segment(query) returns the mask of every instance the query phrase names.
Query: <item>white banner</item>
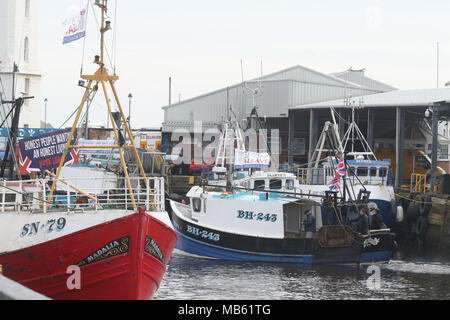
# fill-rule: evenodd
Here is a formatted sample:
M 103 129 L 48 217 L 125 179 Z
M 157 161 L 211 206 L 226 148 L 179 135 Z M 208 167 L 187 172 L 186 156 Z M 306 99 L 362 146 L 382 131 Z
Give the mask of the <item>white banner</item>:
M 88 6 L 84 7 L 86 8 L 82 8 L 75 10 L 73 10 L 69 17 L 63 22 L 64 34 L 63 40 L 63 44 L 69 43 L 84 37 L 86 34 L 87 18 Z
M 94 154 L 99 155 L 101 154 L 106 155 L 113 154 L 117 154 L 119 153 L 118 149 L 113 149 L 95 148 L 86 148 L 84 149 L 79 149 L 80 154 L 83 155 L 90 155 Z M 117 144 L 112 140 L 89 140 L 81 139 L 80 137 L 78 144 L 81 146 L 109 146 Z
M 262 153 L 250 152 L 239 150 L 235 150 L 235 162 L 234 164 L 236 169 L 259 168 L 265 168 L 270 166 L 270 155 L 267 153 Z

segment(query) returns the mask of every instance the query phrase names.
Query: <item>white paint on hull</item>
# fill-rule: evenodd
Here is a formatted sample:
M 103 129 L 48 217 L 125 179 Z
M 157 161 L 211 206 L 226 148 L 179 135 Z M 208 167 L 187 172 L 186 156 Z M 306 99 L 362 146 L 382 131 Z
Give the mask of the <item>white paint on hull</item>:
M 0 214 L 0 255 L 7 253 L 12 252 L 60 238 L 79 231 L 134 214 L 134 211 L 118 210 L 102 210 L 100 211 L 90 211 L 73 213 L 63 212 L 53 212 L 37 214 L 27 213 L 4 213 Z M 64 221 L 64 228 L 61 227 Z

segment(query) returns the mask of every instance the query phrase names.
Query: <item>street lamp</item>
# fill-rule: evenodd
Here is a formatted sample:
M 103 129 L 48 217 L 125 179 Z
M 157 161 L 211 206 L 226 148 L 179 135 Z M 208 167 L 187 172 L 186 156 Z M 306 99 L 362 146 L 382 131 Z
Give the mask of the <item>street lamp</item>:
M 128 125 L 131 131 L 131 125 L 130 127 L 131 119 L 131 101 L 133 97 L 131 93 L 128 95 L 129 103 L 129 110 L 128 121 Z
M 47 127 L 47 119 L 46 121 L 47 115 L 47 105 L 48 99 L 46 98 L 44 99 L 45 107 L 45 114 L 44 118 L 45 130 Z

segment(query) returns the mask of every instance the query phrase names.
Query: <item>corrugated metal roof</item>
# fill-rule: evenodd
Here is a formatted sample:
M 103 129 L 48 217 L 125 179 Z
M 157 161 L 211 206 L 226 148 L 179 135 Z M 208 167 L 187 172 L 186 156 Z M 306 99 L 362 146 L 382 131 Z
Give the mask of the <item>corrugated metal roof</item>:
M 332 74 L 328 75 L 299 65 L 291 67 L 261 77 L 262 82 L 281 81 L 291 80 L 293 81 L 319 85 L 334 86 L 352 89 L 359 89 L 372 91 L 375 93 L 393 90 L 396 88 L 385 85 L 380 82 L 376 82 L 379 86 L 372 85 L 376 81 L 368 78 L 364 81 L 365 75 L 362 79 L 358 78 L 358 82 L 354 82 L 348 81 Z M 242 82 L 231 86 L 185 100 L 161 108 L 166 110 L 166 109 L 170 108 L 200 99 L 218 94 L 241 87 L 242 87 Z M 260 80 L 259 78 L 246 81 L 246 83 L 254 83 Z M 371 85 L 366 87 L 364 83 Z
M 438 89 L 428 89 L 406 90 L 398 90 L 384 93 L 362 96 L 355 96 L 350 99 L 357 105 L 362 98 L 364 107 L 397 107 L 420 106 L 429 106 L 436 102 L 445 101 L 450 101 L 450 88 L 442 88 Z M 300 109 L 325 108 L 333 107 L 338 108 L 346 107 L 344 99 L 338 99 L 324 102 L 300 105 L 289 108 L 292 110 Z
M 382 92 L 387 92 L 395 90 L 399 90 L 398 89 L 386 84 L 370 78 L 366 76 L 364 70 L 355 70 L 349 69 L 349 70 L 342 72 L 330 74 L 336 77 L 346 80 L 350 82 L 358 84 L 366 88 Z
M 302 66 L 298 65 L 293 67 L 276 72 L 262 77 L 262 80 L 291 80 L 316 84 L 330 85 L 334 85 L 346 87 L 357 88 L 361 88 L 362 86 L 334 76 L 325 74 Z

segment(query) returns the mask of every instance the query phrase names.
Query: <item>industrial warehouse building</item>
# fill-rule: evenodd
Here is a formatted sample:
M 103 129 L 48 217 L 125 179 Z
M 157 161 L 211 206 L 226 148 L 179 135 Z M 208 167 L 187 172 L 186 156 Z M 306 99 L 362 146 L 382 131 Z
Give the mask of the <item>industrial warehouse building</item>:
M 236 118 L 243 129 L 254 128 L 252 118 L 255 104 L 258 118 L 264 123 L 265 129 L 279 129 L 280 164 L 293 165 L 307 163 L 326 121 L 332 121 L 330 106 L 335 108 L 341 136 L 345 133 L 352 111 L 351 105 L 356 107 L 356 120 L 374 151 L 378 149 L 385 151 L 390 149 L 401 161 L 392 163 L 394 171 L 403 172 L 403 149 L 410 148 L 431 152 L 432 138 L 430 121 L 425 120 L 425 111 L 438 102 L 450 101 L 450 89 L 399 90 L 389 85 L 367 77 L 364 70 L 349 70 L 337 73 L 325 74 L 300 66 L 296 66 L 246 82 L 238 84 L 197 97 L 164 107 L 164 121 L 162 127 L 163 146 L 168 153 L 178 141 L 172 141 L 172 133 L 176 130 L 183 129 L 193 133 L 195 121 L 202 121 L 202 129 L 218 128 L 229 115 L 227 105 L 231 107 Z M 439 138 L 441 167 L 448 167 L 448 130 L 446 125 L 441 125 Z M 400 184 L 402 177 L 401 173 L 395 181 Z M 249 88 L 259 92 L 251 95 Z

